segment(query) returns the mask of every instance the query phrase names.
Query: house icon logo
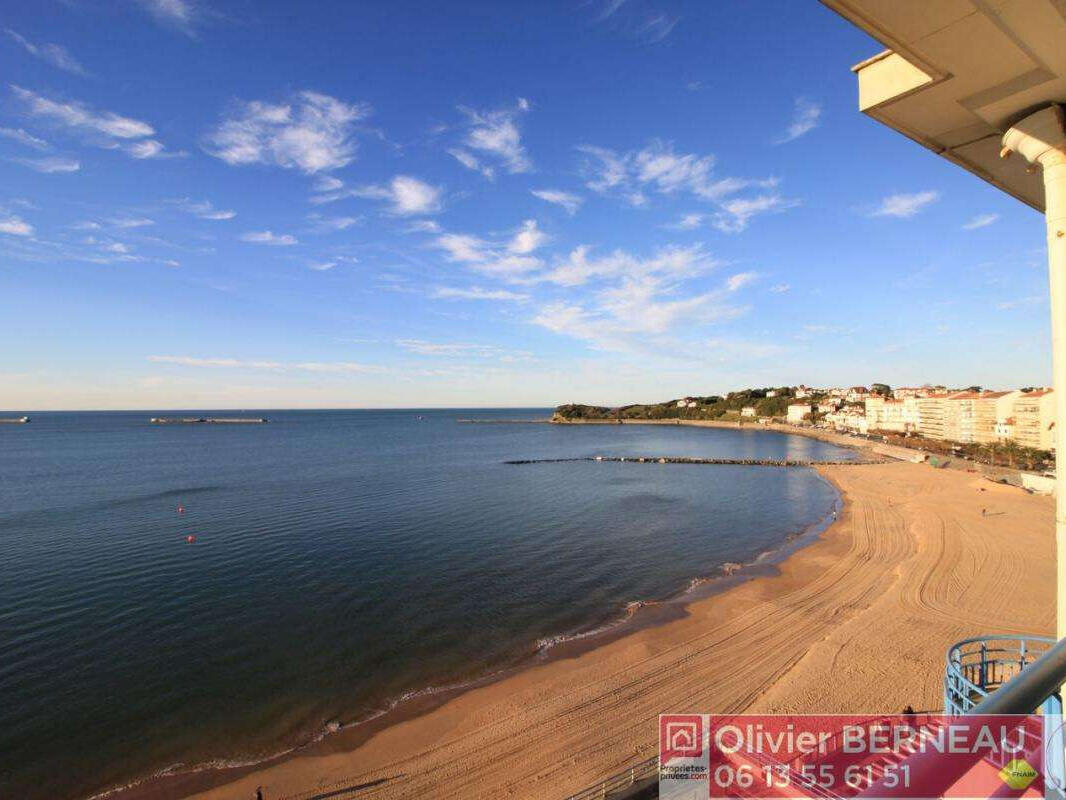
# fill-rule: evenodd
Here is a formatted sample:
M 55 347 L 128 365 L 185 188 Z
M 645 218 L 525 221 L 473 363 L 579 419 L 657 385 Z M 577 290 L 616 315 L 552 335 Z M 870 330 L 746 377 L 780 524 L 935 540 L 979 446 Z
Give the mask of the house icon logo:
M 702 716 L 697 714 L 668 714 L 660 716 L 660 760 L 664 764 L 675 758 L 701 758 L 703 754 L 704 725 Z

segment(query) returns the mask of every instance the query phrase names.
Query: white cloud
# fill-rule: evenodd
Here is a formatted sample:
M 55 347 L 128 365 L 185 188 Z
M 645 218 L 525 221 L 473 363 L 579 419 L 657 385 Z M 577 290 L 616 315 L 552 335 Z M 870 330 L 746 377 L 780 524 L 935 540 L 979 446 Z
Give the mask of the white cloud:
M 999 220 L 999 214 L 991 213 L 976 216 L 961 227 L 965 230 L 973 230 L 988 226 Z
M 676 223 L 669 224 L 664 226 L 669 229 L 680 230 L 692 230 L 700 227 L 708 216 L 706 214 L 698 213 L 684 213 Z
M 169 355 L 149 355 L 146 360 L 155 363 L 172 364 L 191 367 L 222 368 L 230 368 L 279 371 L 296 370 L 320 373 L 366 373 L 384 371 L 380 367 L 352 362 L 285 362 L 273 360 L 246 360 L 230 358 L 177 356 Z
M 9 216 L 7 217 L 0 217 L 0 233 L 17 236 L 32 236 L 34 232 L 34 227 L 17 216 Z
M 538 228 L 536 220 L 525 220 L 520 229 L 511 240 L 507 247 L 508 252 L 520 255 L 527 255 L 545 244 L 550 238 Z
M 538 280 L 550 282 L 563 286 L 580 286 L 593 279 L 616 278 L 636 279 L 652 276 L 668 276 L 674 279 L 691 276 L 714 269 L 719 263 L 708 254 L 699 243 L 688 247 L 670 246 L 659 249 L 652 258 L 641 259 L 618 249 L 600 258 L 590 256 L 590 248 L 585 244 L 570 251 L 566 258 L 555 263 L 550 271 L 538 277 Z
M 308 265 L 310 269 L 317 271 L 327 271 L 333 269 L 337 264 L 336 260 L 325 262 L 313 263 Z
M 358 187 L 350 191 L 353 196 L 371 199 L 385 200 L 391 203 L 390 213 L 401 216 L 430 214 L 440 212 L 442 205 L 441 198 L 442 190 L 413 177 L 400 175 L 393 178 L 387 186 L 375 185 Z
M 12 29 L 6 29 L 7 33 L 28 52 L 35 57 L 53 65 L 58 68 L 76 75 L 84 76 L 88 73 L 77 60 L 61 45 L 50 43 L 34 44 Z
M 736 198 L 725 201 L 720 205 L 720 211 L 716 213 L 712 224 L 719 230 L 726 233 L 738 233 L 746 229 L 752 218 L 760 214 L 775 213 L 797 206 L 799 201 L 785 199 L 775 193 L 747 198 Z
M 335 232 L 345 230 L 361 222 L 361 218 L 350 216 L 327 217 L 317 214 L 312 214 L 308 216 L 312 222 L 315 232 L 322 233 Z
M 471 153 L 460 148 L 448 149 L 448 153 L 454 157 L 461 164 L 468 169 L 479 172 L 487 178 L 491 180 L 495 178 L 495 170 L 490 166 L 484 165 Z
M 563 207 L 569 215 L 573 216 L 583 202 L 583 198 L 577 195 L 560 190 L 552 189 L 541 189 L 537 190 L 531 190 L 532 194 L 540 199 Z
M 6 128 L 0 127 L 0 137 L 6 138 L 12 140 L 29 147 L 42 151 L 50 149 L 50 145 L 44 140 L 35 136 L 20 128 L 16 129 Z
M 652 190 L 662 194 L 690 193 L 699 199 L 714 202 L 749 187 L 772 188 L 778 184 L 775 178 L 760 179 L 714 178 L 715 156 L 677 153 L 671 144 L 658 140 L 654 140 L 642 150 L 619 153 L 607 148 L 585 145 L 576 148 L 588 157 L 583 167 L 586 178 L 586 186 L 597 193 L 621 196 L 633 205 L 644 205 L 644 189 Z
M 287 104 L 273 104 L 257 101 L 239 103 L 223 122 L 205 137 L 204 150 L 231 165 L 270 164 L 286 168 L 296 168 L 308 174 L 331 171 L 349 164 L 355 157 L 356 148 L 353 136 L 355 123 L 369 115 L 370 107 L 364 104 L 349 104 L 327 95 L 311 91 L 301 91 Z
M 320 175 L 315 181 L 313 185 L 313 190 L 317 192 L 333 192 L 343 188 L 344 184 L 342 180 L 330 175 Z
M 677 284 L 654 275 L 625 280 L 617 286 L 598 293 L 593 307 L 565 301 L 548 304 L 539 310 L 531 322 L 556 333 L 585 341 L 596 349 L 617 351 L 638 349 L 647 345 L 646 337 L 656 339 L 667 335 L 679 324 L 703 325 L 737 317 L 747 312 L 748 307 L 731 305 L 727 300 L 728 289 L 716 289 L 676 299 Z
M 908 218 L 914 216 L 926 206 L 934 202 L 940 197 L 937 191 L 929 190 L 910 194 L 902 193 L 888 196 L 883 199 L 880 206 L 872 212 L 869 216 L 878 217 L 886 216 L 900 218 Z
M 480 152 L 485 156 L 498 160 L 510 173 L 520 173 L 532 171 L 532 164 L 521 142 L 521 135 L 517 122 L 520 116 L 529 110 L 529 102 L 523 98 L 519 98 L 514 107 L 488 111 L 480 111 L 460 106 L 460 110 L 468 119 L 468 129 L 463 142 L 466 148 Z M 482 165 L 471 166 L 460 159 L 461 163 L 473 169 L 481 169 Z M 453 156 L 460 158 L 453 152 Z
M 770 287 L 769 291 L 773 293 L 781 294 L 790 291 L 791 287 L 788 283 L 779 283 Z
M 27 158 L 16 158 L 11 160 L 40 172 L 48 174 L 57 173 L 69 173 L 79 171 L 81 166 L 79 161 L 75 159 L 63 157 L 54 156 L 33 159 Z
M 126 217 L 119 217 L 108 220 L 110 224 L 116 227 L 125 229 L 151 226 L 156 224 L 154 220 L 148 218 Z
M 496 346 L 459 343 L 439 343 L 416 339 L 402 339 L 395 342 L 398 347 L 420 355 L 455 357 L 469 355 L 480 357 L 487 357 L 497 355 L 503 352 Z
M 726 286 L 728 291 L 733 292 L 738 290 L 749 284 L 757 278 L 757 273 L 753 272 L 745 272 L 732 275 L 727 279 Z
M 190 0 L 140 0 L 140 4 L 159 22 L 164 25 L 175 28 L 191 35 L 197 22 L 202 18 L 202 11 Z
M 774 193 L 742 198 L 732 198 L 739 192 L 752 188 L 773 189 L 779 184 L 777 178 L 751 179 L 730 177 L 716 178 L 714 172 L 714 156 L 677 153 L 669 143 L 655 140 L 641 150 L 622 153 L 596 146 L 581 146 L 577 149 L 589 157 L 583 166 L 587 188 L 601 194 L 618 197 L 634 206 L 644 206 L 648 201 L 647 191 L 665 195 L 687 194 L 717 206 L 719 210 L 714 216 L 713 225 L 721 231 L 733 233 L 743 230 L 755 214 L 784 210 L 797 205 L 796 201 L 786 200 Z M 702 216 L 687 214 L 671 227 L 690 230 L 702 223 Z
M 438 233 L 442 231 L 440 224 L 432 220 L 415 220 L 407 228 L 407 232 Z
M 449 260 L 467 263 L 471 268 L 483 273 L 506 278 L 517 278 L 543 266 L 543 261 L 526 253 L 510 251 L 508 247 L 519 241 L 519 247 L 530 244 L 529 235 L 524 240 L 520 238 L 528 230 L 522 230 L 508 243 L 497 244 L 466 234 L 446 233 L 438 237 L 433 244 L 446 252 Z M 541 234 L 534 227 L 533 238 Z
M 523 302 L 529 299 L 529 295 L 505 290 L 490 290 L 474 286 L 468 288 L 440 287 L 435 290 L 432 296 L 441 299 L 504 301 Z
M 239 237 L 242 241 L 252 243 L 263 244 L 273 246 L 290 246 L 298 244 L 298 240 L 293 236 L 289 234 L 277 234 L 268 230 L 259 232 L 248 232 L 243 234 Z
M 180 209 L 201 219 L 217 221 L 233 219 L 237 215 L 235 211 L 226 209 L 216 209 L 210 201 L 206 200 L 198 202 L 194 202 L 189 198 L 182 198 L 174 201 Z
M 133 158 L 140 159 L 159 158 L 176 156 L 179 154 L 174 154 L 164 153 L 165 147 L 161 142 L 153 139 L 147 139 L 129 144 L 125 148 L 126 152 Z
M 793 120 L 784 134 L 776 140 L 775 144 L 783 144 L 794 140 L 804 135 L 818 126 L 822 112 L 822 107 L 818 104 L 804 98 L 797 98 L 795 102 L 795 110 Z
M 12 85 L 12 89 L 21 100 L 26 103 L 32 115 L 47 118 L 67 127 L 86 130 L 112 139 L 129 140 L 152 136 L 156 131 L 148 123 L 111 112 L 96 112 L 83 104 L 75 102 L 64 103 L 51 100 L 21 87 Z

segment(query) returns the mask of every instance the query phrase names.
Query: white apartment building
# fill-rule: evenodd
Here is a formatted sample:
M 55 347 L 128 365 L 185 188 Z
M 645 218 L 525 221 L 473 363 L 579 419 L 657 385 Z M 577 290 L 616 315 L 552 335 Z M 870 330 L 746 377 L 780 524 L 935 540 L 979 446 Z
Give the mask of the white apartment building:
M 742 408 L 741 413 L 741 417 L 756 417 L 756 410 L 754 406 L 747 406 Z
M 790 403 L 787 408 L 787 421 L 791 424 L 798 424 L 803 422 L 805 416 L 812 412 L 813 408 L 812 404 L 808 403 Z

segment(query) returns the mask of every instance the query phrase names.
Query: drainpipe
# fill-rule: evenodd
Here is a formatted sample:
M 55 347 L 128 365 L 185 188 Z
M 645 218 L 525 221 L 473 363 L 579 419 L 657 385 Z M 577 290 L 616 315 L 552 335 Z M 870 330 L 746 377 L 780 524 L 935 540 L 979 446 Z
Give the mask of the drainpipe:
M 1066 114 L 1060 104 L 1052 104 L 1015 123 L 1003 137 L 1002 158 L 1018 151 L 1030 164 L 1030 171 L 1042 166 L 1044 179 L 1052 329 L 1053 382 L 1057 432 L 1062 424 L 1066 424 Z M 1056 443 L 1056 469 L 1057 639 L 1066 638 L 1066 459 L 1061 456 L 1066 443 L 1066 436 L 1060 446 Z

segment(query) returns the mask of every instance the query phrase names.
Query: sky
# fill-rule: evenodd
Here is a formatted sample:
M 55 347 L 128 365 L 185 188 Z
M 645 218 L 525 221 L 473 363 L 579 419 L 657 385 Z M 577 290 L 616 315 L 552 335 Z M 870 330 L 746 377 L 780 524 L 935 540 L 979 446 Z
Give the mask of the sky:
M 860 113 L 852 66 L 883 47 L 816 2 L 637 0 L 308 2 L 261 0 L 41 0 L 7 6 L 0 18 L 0 336 L 0 408 L 8 410 L 339 407 L 544 407 L 572 401 L 610 405 L 725 392 L 747 386 L 868 384 L 1008 387 L 1049 383 L 1050 357 L 1043 219 L 1038 213 Z

